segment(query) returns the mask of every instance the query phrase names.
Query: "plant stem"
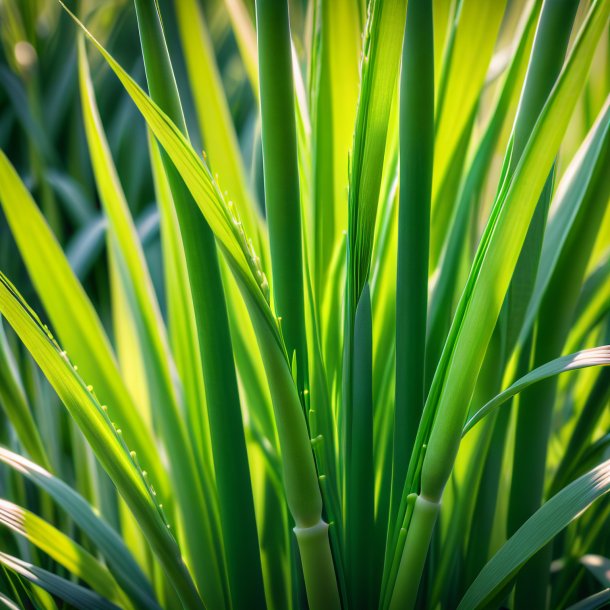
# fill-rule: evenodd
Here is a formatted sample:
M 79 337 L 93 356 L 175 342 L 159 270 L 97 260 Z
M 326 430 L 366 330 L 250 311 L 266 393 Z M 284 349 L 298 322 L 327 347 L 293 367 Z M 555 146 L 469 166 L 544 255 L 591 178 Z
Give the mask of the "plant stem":
M 183 239 L 189 279 L 191 284 L 198 340 L 202 363 L 219 502 L 223 547 L 226 554 L 230 602 L 225 604 L 236 608 L 265 607 L 265 597 L 252 490 L 228 320 L 214 237 L 202 214 L 166 153 L 161 151 Z M 178 93 L 156 4 L 153 0 L 136 0 L 136 5 L 148 83 L 151 96 L 185 134 L 186 129 Z M 195 533 L 186 531 L 187 538 Z
M 400 501 L 409 462 L 424 403 L 424 375 L 428 280 L 429 235 L 434 135 L 434 67 L 432 2 L 428 0 L 411 0 L 407 7 L 402 56 L 402 72 L 400 84 L 400 178 L 396 302 L 396 376 L 394 434 L 393 495 L 391 515 L 395 515 Z
M 352 450 L 348 466 L 346 534 L 347 550 L 348 582 L 350 593 L 350 607 L 365 609 L 374 606 L 373 591 L 373 583 L 377 581 L 376 566 L 371 565 L 370 549 L 373 545 L 373 533 L 375 528 L 374 507 L 373 434 L 372 357 L 372 320 L 370 291 L 368 281 L 364 287 L 357 306 L 354 325 L 352 393 L 353 402 Z
M 394 588 L 389 606 L 390 610 L 402 610 L 409 609 L 414 607 L 432 533 L 440 508 L 440 502 L 419 495 L 416 500 L 411 522 L 409 526 L 409 535 L 407 535 L 396 578 L 396 584 Z
M 322 518 L 322 499 L 310 440 L 302 407 L 285 352 L 280 347 L 277 338 L 246 290 L 242 290 L 256 334 L 270 390 L 275 416 L 283 463 L 284 487 L 288 506 L 295 523 L 294 531 L 298 542 L 308 601 L 311 610 L 337 610 L 341 607 L 337 583 L 328 534 L 328 527 Z
M 296 350 L 297 374 L 297 385 L 302 392 L 307 376 L 307 361 L 304 308 L 300 198 L 292 63 L 288 8 L 287 0 L 256 0 L 256 8 L 260 87 L 265 204 L 269 229 L 274 303 L 275 310 L 281 321 L 282 332 L 290 361 Z

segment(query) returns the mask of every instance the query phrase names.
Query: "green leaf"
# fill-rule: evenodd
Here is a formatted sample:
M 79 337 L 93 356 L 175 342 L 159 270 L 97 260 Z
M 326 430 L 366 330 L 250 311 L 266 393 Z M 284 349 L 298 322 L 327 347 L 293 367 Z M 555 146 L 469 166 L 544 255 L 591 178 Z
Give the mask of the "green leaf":
M 177 392 L 171 376 L 173 366 L 157 301 L 136 231 L 106 141 L 96 103 L 82 37 L 79 46 L 79 66 L 81 95 L 86 132 L 95 176 L 103 206 L 109 221 L 110 244 L 122 288 L 125 293 L 136 326 L 155 426 L 166 449 L 179 510 L 188 534 L 184 542 L 189 556 L 197 570 L 208 575 L 220 571 L 213 534 L 215 511 L 209 504 L 204 486 L 213 488 L 213 478 L 209 469 L 202 470 L 205 477 L 200 476 L 178 401 Z M 167 497 L 165 501 L 170 517 L 174 508 L 174 497 Z
M 375 222 L 381 182 L 388 125 L 393 94 L 396 85 L 401 52 L 407 4 L 404 0 L 391 1 L 375 0 L 370 7 L 363 45 L 361 86 L 350 163 L 348 204 L 348 318 L 354 316 L 359 296 L 368 277 L 372 253 Z
M 610 346 L 600 346 L 560 357 L 537 368 L 518 380 L 479 409 L 467 421 L 463 430 L 463 436 L 482 419 L 488 415 L 511 398 L 533 384 L 544 379 L 566 372 L 594 366 L 605 366 L 610 365 Z
M 27 562 L 0 551 L 0 564 L 68 603 L 82 610 L 118 610 L 119 607 L 95 593 L 83 587 Z
M 202 464 L 202 469 L 209 468 L 212 463 L 211 445 L 201 359 L 197 341 L 196 319 L 193 307 L 193 300 L 182 238 L 171 192 L 157 142 L 149 131 L 149 148 L 154 186 L 160 214 L 160 224 L 164 274 L 165 280 L 168 327 L 170 343 L 185 394 L 185 403 L 189 420 L 189 430 L 198 458 Z
M 521 341 L 529 333 L 542 301 L 545 291 L 551 280 L 562 250 L 583 202 L 598 163 L 605 143 L 610 134 L 610 95 L 601 112 L 565 173 L 552 202 L 552 214 L 545 233 L 535 287 L 521 332 Z
M 590 596 L 568 607 L 567 610 L 595 610 L 606 607 L 610 600 L 610 587 Z
M 253 238 L 255 250 L 260 253 L 266 244 L 266 238 L 258 209 L 247 184 L 246 174 L 230 112 L 219 71 L 214 58 L 214 49 L 202 11 L 195 0 L 186 0 L 175 4 L 178 25 L 197 116 L 206 150 L 206 156 L 212 171 L 218 174 L 221 183 L 222 191 L 228 199 L 238 201 L 246 233 Z
M 246 443 L 226 306 L 213 234 L 165 150 L 162 159 L 184 243 L 187 268 L 193 295 L 198 344 L 203 372 L 218 502 L 219 538 L 218 543 L 224 554 L 218 552 L 213 556 L 203 548 L 203 554 L 193 558 L 193 565 L 201 589 L 210 589 L 205 603 L 213 606 L 224 604 L 232 605 L 237 609 L 251 605 L 260 606 L 265 604 L 265 597 Z M 152 0 L 136 0 L 135 4 L 148 85 L 153 99 L 157 100 L 186 135 L 186 130 L 181 111 L 181 105 L 163 30 L 163 24 L 157 3 Z M 207 564 L 215 560 L 218 565 L 219 578 L 211 578 L 212 571 Z M 196 531 L 198 515 L 195 511 L 189 518 L 191 531 Z M 198 473 L 191 471 L 187 480 L 195 481 Z M 223 602 L 221 596 L 229 597 Z M 245 240 L 244 229 L 240 228 Z
M 159 490 L 165 497 L 168 486 L 165 472 L 161 465 L 158 454 L 150 440 L 155 437 L 142 420 L 121 376 L 109 341 L 91 302 L 72 271 L 66 258 L 37 206 L 4 153 L 0 151 L 0 202 L 31 278 L 57 334 L 86 379 L 92 384 L 102 403 L 112 405 L 114 415 L 120 423 L 127 443 L 137 452 L 142 464 L 151 474 Z
M 9 420 L 13 426 L 22 445 L 33 459 L 46 468 L 50 468 L 50 462 L 42 442 L 38 428 L 34 419 L 11 351 L 9 347 L 2 323 L 0 318 L 0 402 Z
M 201 601 L 181 556 L 180 551 L 166 524 L 162 511 L 157 503 L 150 484 L 137 464 L 135 454 L 130 454 L 123 439 L 122 430 L 115 428 L 94 394 L 78 375 L 74 367 L 33 312 L 26 304 L 4 275 L 0 273 L 0 311 L 19 336 L 36 361 L 92 447 L 98 459 L 115 484 L 136 518 L 150 545 L 162 564 L 186 607 L 193 608 L 202 608 Z
M 299 390 L 303 389 L 308 379 L 306 333 L 304 314 L 304 292 L 301 202 L 301 188 L 299 171 L 297 141 L 297 127 L 295 113 L 295 87 L 298 83 L 294 76 L 288 7 L 288 0 L 256 0 L 258 58 L 260 84 L 263 162 L 266 217 L 269 231 L 274 309 L 282 320 L 282 332 L 289 358 L 296 352 Z
M 610 461 L 606 461 L 567 486 L 545 503 L 499 550 L 481 571 L 460 602 L 457 610 L 470 610 L 482 607 L 493 600 L 494 596 L 502 590 L 516 574 L 526 561 L 542 548 L 592 504 L 597 499 L 610 491 Z
M 159 107 L 148 96 L 74 15 L 66 8 L 68 12 L 109 64 L 144 117 L 158 141 L 168 153 L 187 185 L 223 251 L 231 263 L 232 270 L 250 293 L 279 340 L 279 333 L 268 303 L 269 285 L 265 276 L 261 269 L 258 257 L 251 247 L 240 220 L 239 205 L 233 202 L 231 206 L 226 202 L 208 167 L 193 149 L 184 135 Z
M 150 583 L 130 553 L 123 540 L 94 510 L 83 497 L 66 484 L 36 464 L 17 454 L 0 447 L 0 461 L 29 479 L 35 485 L 49 494 L 67 513 L 96 546 L 106 561 L 110 570 L 122 588 L 127 593 L 143 607 L 158 608 Z
M 0 524 L 12 530 L 25 538 L 65 568 L 72 574 L 85 582 L 100 595 L 116 605 L 130 609 L 134 608 L 131 602 L 105 567 L 92 555 L 81 546 L 50 524 L 26 509 L 5 500 L 0 500 Z
M 594 4 L 573 48 L 572 52 L 538 120 L 514 173 L 501 188 L 475 258 L 467 285 L 461 299 L 428 399 L 439 423 L 433 427 L 422 469 L 422 489 L 427 497 L 438 498 L 451 471 L 458 446 L 465 413 L 494 327 L 540 194 L 552 165 L 577 100 L 574 92 L 580 90 L 584 85 L 598 40 L 605 28 L 610 12 L 610 2 L 602 0 Z

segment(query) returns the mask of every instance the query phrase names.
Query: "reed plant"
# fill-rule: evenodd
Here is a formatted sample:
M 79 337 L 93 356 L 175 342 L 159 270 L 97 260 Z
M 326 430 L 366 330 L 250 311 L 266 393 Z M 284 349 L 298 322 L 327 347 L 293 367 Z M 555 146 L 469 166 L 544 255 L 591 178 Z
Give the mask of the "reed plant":
M 600 608 L 610 604 L 610 347 L 610 0 L 148 0 L 120 1 L 0 0 L 0 479 L 0 603 L 7 608 L 367 609 Z

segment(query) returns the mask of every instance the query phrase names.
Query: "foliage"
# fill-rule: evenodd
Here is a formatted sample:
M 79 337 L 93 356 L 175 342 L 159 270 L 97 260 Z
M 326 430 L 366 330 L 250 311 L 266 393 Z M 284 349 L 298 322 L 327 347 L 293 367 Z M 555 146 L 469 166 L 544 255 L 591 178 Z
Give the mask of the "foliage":
M 0 0 L 0 403 L 3 425 L 0 430 L 0 602 L 8 608 L 383 608 L 597 608 L 609 600 L 610 436 L 610 173 L 610 0 L 178 0 L 90 1 Z

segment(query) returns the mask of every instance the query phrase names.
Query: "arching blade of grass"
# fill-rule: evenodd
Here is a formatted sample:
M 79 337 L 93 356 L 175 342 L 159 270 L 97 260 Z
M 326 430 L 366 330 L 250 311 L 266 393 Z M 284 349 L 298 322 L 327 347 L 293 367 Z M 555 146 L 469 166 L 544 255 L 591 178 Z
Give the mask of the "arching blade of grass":
M 570 371 L 593 366 L 610 366 L 610 346 L 600 346 L 558 358 L 537 368 L 518 380 L 476 411 L 467 421 L 463 430 L 463 436 L 480 421 L 514 396 L 521 392 L 534 383 Z M 536 405 L 531 405 L 533 409 Z
M 445 484 L 451 472 L 458 448 L 466 410 L 492 334 L 537 202 L 577 100 L 577 93 L 583 87 L 597 43 L 606 25 L 610 11 L 610 2 L 601 1 L 593 5 L 566 64 L 537 122 L 513 175 L 500 189 L 488 224 L 482 238 L 428 397 L 414 452 L 410 464 L 402 505 L 404 512 L 408 494 L 418 491 L 418 470 L 421 463 L 421 495 L 416 503 L 410 527 L 417 531 L 417 538 L 408 539 L 397 580 L 406 579 L 399 587 L 396 603 L 410 607 L 414 602 L 425 555 L 436 517 Z M 427 447 L 422 464 L 422 446 L 425 442 Z
M 153 100 L 152 101 L 104 48 L 78 20 L 70 13 L 77 24 L 102 55 L 119 79 L 145 119 L 155 136 L 163 147 L 171 152 L 172 161 L 183 178 L 188 188 L 195 193 L 194 198 L 227 258 L 231 263 L 232 270 L 251 294 L 255 302 L 271 328 L 276 330 L 276 335 L 279 341 L 279 334 L 268 303 L 269 285 L 258 265 L 256 254 L 251 249 L 239 220 L 239 204 L 228 205 L 225 200 L 208 167 L 192 148 L 183 134 Z
M 189 74 L 189 81 L 194 94 L 196 111 L 202 139 L 205 144 L 205 157 L 211 168 L 215 172 L 225 198 L 237 202 L 242 213 L 245 233 L 253 239 L 253 248 L 261 260 L 262 271 L 267 272 L 269 259 L 268 235 L 260 214 L 258 205 L 249 187 L 226 95 L 222 87 L 222 81 L 214 57 L 214 48 L 203 13 L 194 0 L 188 0 L 175 5 L 176 12 Z M 250 345 L 254 339 L 251 327 L 241 321 L 247 314 L 235 287 L 230 273 L 221 265 L 221 271 L 231 329 L 231 335 L 238 374 L 242 383 L 245 378 L 259 384 L 261 379 L 255 380 L 245 372 L 251 371 L 260 377 L 260 367 L 251 361 L 256 350 L 243 349 L 237 354 L 237 345 L 242 344 Z M 255 417 L 264 418 L 270 415 L 270 406 L 267 401 L 252 400 L 247 402 Z M 266 425 L 264 429 L 268 438 L 274 440 L 273 426 Z M 238 11 L 241 6 L 241 0 L 229 4 Z M 250 386 L 246 385 L 243 398 L 250 396 Z M 254 37 L 254 50 L 256 56 L 256 42 Z
M 45 468 L 50 469 L 50 462 L 44 447 L 22 384 L 18 375 L 15 361 L 8 345 L 1 319 L 0 322 L 0 402 L 9 420 L 15 429 L 20 442 L 33 460 Z
M 166 474 L 160 463 L 159 457 L 150 441 L 153 436 L 141 419 L 120 375 L 112 349 L 98 317 L 82 287 L 74 276 L 63 253 L 32 198 L 4 154 L 0 151 L 0 200 L 33 282 L 57 333 L 69 351 L 70 356 L 93 386 L 101 401 L 112 405 L 116 417 L 120 420 L 126 441 L 138 453 L 140 462 L 151 474 L 161 494 L 165 495 L 168 488 Z
M 118 606 L 86 588 L 81 586 L 41 568 L 6 553 L 0 551 L 0 564 L 5 568 L 15 573 L 68 603 L 84 610 L 117 610 Z
M 578 288 L 582 283 L 584 276 L 610 193 L 610 175 L 607 170 L 610 160 L 610 140 L 606 139 L 594 164 L 593 174 L 584 194 L 582 204 L 563 248 L 541 304 L 533 351 L 532 364 L 538 366 L 561 354 L 578 301 Z M 544 496 L 544 482 L 547 462 L 546 449 L 552 425 L 552 413 L 556 392 L 556 381 L 551 378 L 529 389 L 521 396 L 517 424 L 511 500 L 508 525 L 509 531 L 517 527 L 539 506 Z M 517 581 L 517 599 L 537 601 L 531 595 L 536 585 L 541 604 L 546 597 L 546 586 L 549 582 L 544 579 L 551 561 L 549 548 L 532 561 L 522 573 Z M 538 448 L 533 448 L 530 443 L 535 437 Z M 527 491 L 527 498 L 521 495 L 518 490 Z M 563 297 L 559 304 L 558 297 Z
M 79 49 L 80 84 L 86 131 L 95 175 L 104 208 L 109 220 L 110 242 L 122 287 L 125 292 L 136 327 L 155 425 L 166 448 L 172 480 L 175 486 L 177 503 L 186 531 L 184 544 L 201 586 L 205 592 L 204 577 L 213 584 L 222 572 L 222 568 L 218 563 L 214 540 L 215 512 L 206 499 L 206 488 L 213 485 L 213 476 L 210 468 L 198 466 L 180 411 L 176 391 L 171 378 L 172 363 L 168 357 L 169 351 L 157 302 L 132 219 L 108 149 L 98 113 L 83 42 L 81 38 Z M 173 506 L 168 499 L 165 504 Z
M 606 461 L 569 485 L 544 504 L 500 549 L 483 569 L 460 602 L 459 610 L 480 608 L 488 604 L 501 601 L 502 594 L 507 592 L 507 586 L 524 563 L 591 505 L 596 500 L 610 491 L 610 461 Z
M 530 135 L 555 84 L 563 65 L 576 13 L 577 3 L 543 2 L 526 77 L 512 134 L 513 145 L 507 171 L 510 176 L 515 170 L 529 140 Z M 506 297 L 498 327 L 505 335 L 505 360 L 509 357 L 517 341 L 534 288 L 556 169 L 555 164 L 548 176 L 529 227 Z
M 429 321 L 426 351 L 426 377 L 429 383 L 435 371 L 451 321 L 451 314 L 456 292 L 460 288 L 458 284 L 460 257 L 468 231 L 468 224 L 474 199 L 481 190 L 493 160 L 493 156 L 512 105 L 515 101 L 524 77 L 538 14 L 537 3 L 532 3 L 529 13 L 525 16 L 519 38 L 519 42 L 494 106 L 490 113 L 490 118 L 466 168 L 455 204 L 454 214 L 438 267 L 438 277 L 432 288 L 429 309 Z
M 135 453 L 129 453 L 120 428 L 114 428 L 107 413 L 78 375 L 73 366 L 42 325 L 34 313 L 25 303 L 5 277 L 0 274 L 0 311 L 19 336 L 36 361 L 92 447 L 98 459 L 115 484 L 136 518 L 150 545 L 187 608 L 202 608 L 203 605 L 173 537 L 170 532 L 148 481 L 137 465 Z
M 30 480 L 35 485 L 47 492 L 69 515 L 95 545 L 106 561 L 110 570 L 124 591 L 141 606 L 153 608 L 156 604 L 151 586 L 117 532 L 98 516 L 87 502 L 69 486 L 40 467 L 25 458 L 6 449 L 0 447 L 0 461 Z
M 120 588 L 114 578 L 100 562 L 80 545 L 48 523 L 30 511 L 5 500 L 0 500 L 0 524 L 28 540 L 78 578 L 86 583 L 100 595 L 118 606 L 133 610 L 134 606 L 131 601 Z

